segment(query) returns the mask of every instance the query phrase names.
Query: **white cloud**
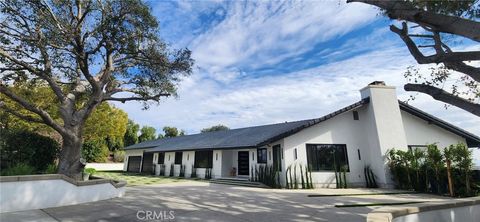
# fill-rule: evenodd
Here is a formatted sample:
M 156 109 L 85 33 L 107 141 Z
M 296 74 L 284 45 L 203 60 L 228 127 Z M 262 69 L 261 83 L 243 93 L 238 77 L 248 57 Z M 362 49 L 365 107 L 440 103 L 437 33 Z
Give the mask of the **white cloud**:
M 359 28 L 373 21 L 376 14 L 374 9 L 363 4 L 356 4 L 348 5 L 334 1 L 321 2 L 309 1 L 307 2 L 237 2 L 230 6 L 227 16 L 221 23 L 196 38 L 191 45 L 197 63 L 204 68 L 224 68 L 247 64 L 253 68 L 258 68 L 265 64 L 275 64 L 287 58 L 291 58 L 308 50 L 317 43 L 325 41 Z

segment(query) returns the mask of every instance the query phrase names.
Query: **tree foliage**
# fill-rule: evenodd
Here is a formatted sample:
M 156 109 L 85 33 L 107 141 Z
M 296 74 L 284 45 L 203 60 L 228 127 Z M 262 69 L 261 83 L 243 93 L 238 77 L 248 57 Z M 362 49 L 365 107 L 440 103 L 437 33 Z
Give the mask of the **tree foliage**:
M 202 133 L 209 132 L 220 131 L 229 130 L 230 128 L 224 125 L 220 124 L 218 125 L 213 126 L 206 128 L 202 129 L 201 132 Z
M 140 127 L 139 125 L 134 122 L 134 121 L 129 119 L 126 127 L 126 131 L 124 137 L 124 145 L 127 146 L 129 146 L 138 143 L 139 140 L 138 135 Z
M 162 137 L 163 138 L 169 138 L 174 137 L 181 136 L 185 135 L 185 131 L 184 130 L 180 130 L 176 127 L 166 126 L 162 128 L 164 133 Z
M 140 131 L 141 134 L 140 135 L 138 138 L 139 142 L 143 142 L 145 141 L 152 140 L 156 139 L 156 129 L 153 127 L 147 126 L 143 126 Z
M 3 110 L 28 121 L 48 125 L 62 136 L 62 149 L 60 155 L 59 172 L 78 179 L 84 166 L 80 159 L 80 152 L 82 145 L 83 128 L 90 115 L 104 101 L 142 101 L 146 109 L 149 105 L 148 101 L 158 101 L 165 96 L 176 95 L 176 86 L 183 76 L 191 73 L 192 64 L 191 53 L 188 49 L 172 50 L 159 38 L 159 25 L 157 20 L 152 14 L 147 4 L 139 0 L 117 1 L 107 0 L 103 1 L 85 0 L 71 1 L 65 0 L 28 1 L 6 0 L 0 2 L 0 88 L 0 92 L 8 99 L 0 101 L 0 106 Z M 20 94 L 10 89 L 17 84 L 49 87 L 58 102 L 46 107 L 36 101 L 29 100 Z M 59 118 L 55 118 L 51 109 L 58 110 Z M 24 109 L 20 110 L 11 106 L 12 102 Z
M 477 0 L 452 1 L 448 0 L 429 1 L 425 0 L 384 1 L 370 0 L 349 0 L 349 2 L 362 2 L 379 7 L 385 15 L 392 19 L 401 20 L 401 26 L 391 25 L 389 29 L 402 40 L 417 63 L 424 66 L 410 66 L 404 74 L 409 83 L 404 86 L 405 90 L 427 94 L 438 100 L 465 110 L 480 117 L 480 62 L 480 52 L 477 47 L 480 40 L 480 23 L 478 19 L 480 15 L 480 5 Z M 463 46 L 459 42 L 468 43 Z
M 448 193 L 452 196 L 471 196 L 480 191 L 478 187 L 472 186 L 475 181 L 472 181 L 473 160 L 472 153 L 466 145 L 462 143 L 457 143 L 440 150 L 435 143 L 428 145 L 426 150 L 417 148 L 407 151 L 392 149 L 387 153 L 387 158 L 389 167 L 398 188 L 403 189 L 412 189 L 418 192 L 430 192 L 440 194 Z

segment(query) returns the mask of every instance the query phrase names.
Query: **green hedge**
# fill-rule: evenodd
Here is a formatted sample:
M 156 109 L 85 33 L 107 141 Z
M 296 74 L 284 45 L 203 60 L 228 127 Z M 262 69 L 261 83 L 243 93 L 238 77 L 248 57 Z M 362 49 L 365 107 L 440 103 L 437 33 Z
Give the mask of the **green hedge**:
M 406 151 L 393 149 L 387 153 L 388 164 L 394 180 L 398 188 L 412 190 L 419 192 L 424 192 L 463 197 L 468 196 L 475 196 L 479 194 L 478 181 L 473 181 L 473 160 L 471 151 L 465 144 L 459 143 L 445 148 L 441 150 L 434 144 L 428 145 L 426 150 L 416 149 Z M 449 176 L 451 183 L 451 188 L 449 184 Z
M 48 137 L 34 133 L 25 131 L 8 131 L 2 130 L 0 137 L 0 147 L 1 169 L 4 170 L 15 167 L 25 168 L 25 164 L 31 166 L 35 172 L 42 172 L 46 170 L 49 165 L 53 164 L 59 153 L 60 147 L 56 141 Z

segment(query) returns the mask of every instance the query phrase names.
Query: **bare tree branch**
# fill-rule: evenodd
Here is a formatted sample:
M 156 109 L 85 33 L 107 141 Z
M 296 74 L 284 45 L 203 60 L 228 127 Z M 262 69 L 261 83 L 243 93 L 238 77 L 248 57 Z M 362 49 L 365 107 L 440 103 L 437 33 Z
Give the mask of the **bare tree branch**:
M 430 95 L 436 100 L 444 102 L 455 106 L 465 110 L 477 116 L 480 116 L 480 104 L 476 104 L 469 101 L 460 97 L 454 95 L 448 92 L 430 85 L 420 84 L 409 84 L 404 85 L 404 89 L 407 91 L 412 91 L 419 92 Z
M 480 60 L 480 59 L 474 57 L 480 56 L 480 52 L 476 51 L 472 52 L 453 52 L 447 53 L 438 51 L 438 48 L 436 48 L 437 54 L 429 56 L 425 56 L 418 48 L 414 41 L 409 37 L 407 24 L 404 21 L 402 24 L 402 28 L 399 28 L 394 25 L 390 25 L 390 30 L 395 33 L 403 40 L 411 54 L 419 64 L 444 63 L 446 67 L 466 74 L 472 77 L 475 81 L 480 81 L 480 69 L 475 67 L 470 66 L 460 61 L 469 60 Z
M 171 96 L 171 94 L 165 93 L 161 93 L 156 95 L 147 97 L 139 97 L 135 96 L 122 98 L 112 97 L 107 97 L 102 100 L 105 101 L 118 101 L 124 103 L 128 101 L 142 101 L 155 100 L 159 100 L 161 96 L 162 97 L 166 97 Z

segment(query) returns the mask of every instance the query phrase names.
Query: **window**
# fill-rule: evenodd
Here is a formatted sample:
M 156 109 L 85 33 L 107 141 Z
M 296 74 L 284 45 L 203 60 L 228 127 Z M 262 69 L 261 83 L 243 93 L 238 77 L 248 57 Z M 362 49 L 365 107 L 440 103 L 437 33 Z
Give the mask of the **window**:
M 426 151 L 427 149 L 427 145 L 408 145 L 409 152 L 410 151 L 415 151 L 413 150 L 418 149 L 422 151 Z
M 187 161 L 189 161 L 189 154 L 187 154 Z
M 158 158 L 157 163 L 160 164 L 164 164 L 165 157 L 165 153 L 161 152 L 163 153 L 158 153 Z
M 340 167 L 347 166 L 347 171 L 349 171 L 348 164 L 348 159 L 346 145 L 344 144 L 306 144 L 307 152 L 307 161 L 308 165 L 312 167 L 312 171 L 334 171 L 334 163 L 337 170 L 340 170 Z
M 361 150 L 357 149 L 358 157 L 359 160 L 361 160 L 361 156 L 360 151 Z
M 294 151 L 294 160 L 297 160 L 297 148 L 295 148 Z
M 257 149 L 257 163 L 267 163 L 267 149 L 265 148 L 261 148 Z
M 182 164 L 182 162 L 183 152 L 175 152 L 175 162 L 173 163 L 178 164 Z
M 213 151 L 209 150 L 211 151 L 197 151 L 195 152 L 194 161 L 194 167 L 197 168 L 212 168 L 213 156 Z
M 281 153 L 282 150 L 280 145 L 279 144 L 272 146 L 273 154 L 273 165 L 276 170 L 281 171 L 282 171 L 282 163 L 280 159 Z
M 216 153 L 216 156 L 215 154 L 216 157 L 217 162 L 218 160 L 218 153 Z
M 355 120 L 359 120 L 359 116 L 358 111 L 353 111 L 353 119 Z

